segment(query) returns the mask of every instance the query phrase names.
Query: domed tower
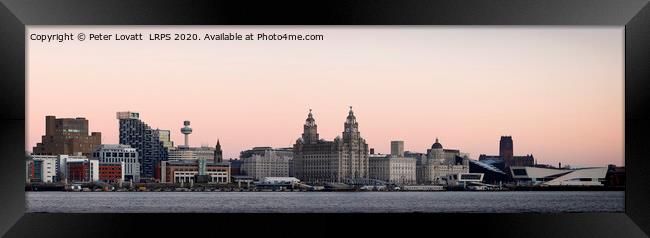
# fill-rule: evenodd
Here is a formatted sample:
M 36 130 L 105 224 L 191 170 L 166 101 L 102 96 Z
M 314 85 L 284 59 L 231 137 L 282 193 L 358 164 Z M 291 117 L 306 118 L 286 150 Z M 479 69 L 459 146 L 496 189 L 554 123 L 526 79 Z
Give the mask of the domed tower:
M 317 126 L 315 122 L 315 119 L 313 118 L 312 109 L 309 109 L 309 113 L 305 123 L 303 132 L 302 137 L 304 143 L 308 144 L 312 143 L 316 143 L 319 139 L 319 136 L 317 132 Z
M 184 134 L 184 140 L 185 144 L 184 145 L 185 147 L 189 147 L 189 134 L 193 133 L 192 132 L 192 129 L 189 127 L 190 123 L 190 121 L 184 121 L 184 127 L 181 128 L 181 133 Z
M 344 124 L 343 140 L 347 141 L 354 140 L 360 138 L 360 133 L 358 129 L 358 124 L 356 120 L 356 118 L 352 109 L 352 105 L 350 108 L 349 113 Z
M 443 147 L 440 142 L 439 144 L 439 140 L 437 137 L 434 144 L 432 144 L 429 155 L 429 159 L 431 159 L 435 161 L 440 162 L 444 161 L 444 151 Z

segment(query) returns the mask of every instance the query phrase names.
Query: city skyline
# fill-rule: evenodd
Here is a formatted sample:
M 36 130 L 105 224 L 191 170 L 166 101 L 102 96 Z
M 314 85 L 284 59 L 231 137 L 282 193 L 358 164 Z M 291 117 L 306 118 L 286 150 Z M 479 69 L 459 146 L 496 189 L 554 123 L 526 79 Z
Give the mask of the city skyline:
M 90 131 L 102 132 L 102 144 L 118 144 L 118 122 L 114 116 L 116 111 L 137 111 L 142 120 L 154 128 L 170 130 L 175 146 L 183 143 L 181 128 L 184 120 L 192 121 L 193 132 L 189 139 L 192 146 L 213 145 L 220 139 L 225 159 L 238 157 L 239 152 L 257 146 L 290 147 L 300 135 L 308 110 L 312 109 L 322 138 L 329 140 L 341 135 L 349 105 L 353 106 L 364 138 L 377 153 L 389 154 L 391 140 L 403 140 L 407 151 L 426 152 L 437 136 L 446 148 L 457 148 L 477 159 L 479 154 L 498 154 L 500 135 L 513 135 L 515 154 L 533 154 L 540 163 L 597 166 L 609 164 L 623 165 L 623 93 L 622 28 L 435 28 L 319 28 L 278 28 L 285 32 L 323 32 L 327 40 L 319 42 L 198 42 L 177 47 L 168 42 L 119 44 L 112 42 L 72 42 L 55 46 L 28 42 L 27 119 L 27 151 L 36 144 L 44 132 L 44 115 L 88 118 Z M 153 32 L 162 29 L 132 28 L 75 28 L 29 27 L 30 32 L 54 32 L 63 29 L 91 29 L 97 32 Z M 231 28 L 189 28 L 189 32 L 199 29 L 217 29 L 235 32 L 266 31 L 271 28 Z

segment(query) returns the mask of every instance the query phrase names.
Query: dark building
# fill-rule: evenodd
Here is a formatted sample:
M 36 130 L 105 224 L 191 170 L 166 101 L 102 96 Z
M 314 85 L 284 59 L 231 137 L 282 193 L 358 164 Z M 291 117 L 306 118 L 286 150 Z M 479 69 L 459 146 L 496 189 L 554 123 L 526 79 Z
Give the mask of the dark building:
M 483 181 L 484 183 L 498 185 L 496 184 L 504 183 L 510 181 L 510 177 L 508 173 L 505 172 L 501 169 L 497 167 L 493 164 L 487 163 L 483 161 L 469 160 L 469 173 L 484 173 Z M 496 163 L 502 165 L 504 163 Z
M 479 161 L 497 161 L 503 162 L 503 167 L 498 168 L 504 170 L 502 171 L 507 171 L 509 167 L 514 166 L 535 166 L 535 161 L 533 155 L 529 154 L 524 156 L 514 156 L 513 141 L 511 136 L 502 136 L 500 140 L 499 147 L 499 155 L 487 155 L 483 154 L 479 155 Z M 488 163 L 494 163 L 490 162 Z
M 511 136 L 502 136 L 500 140 L 499 147 L 499 155 L 506 165 L 508 167 L 510 166 L 513 160 L 514 155 L 513 146 L 513 141 Z
M 222 149 L 221 148 L 220 141 L 218 140 L 215 147 L 214 156 L 214 161 L 215 163 L 219 163 L 223 161 Z
M 117 112 L 117 119 L 119 119 L 119 144 L 129 145 L 137 150 L 138 154 L 138 161 L 140 164 L 140 174 L 141 180 L 153 180 L 155 176 L 155 171 L 158 164 L 162 161 L 167 160 L 168 152 L 160 138 L 157 130 L 150 127 L 139 119 L 139 113 L 133 112 Z
M 46 116 L 46 130 L 41 142 L 36 145 L 33 149 L 33 154 L 40 155 L 76 155 L 80 153 L 85 156 L 89 156 L 95 148 L 101 144 L 101 132 L 92 132 L 89 136 L 88 120 L 82 117 L 72 118 L 60 118 L 58 119 L 54 116 Z
M 608 169 L 606 176 L 606 186 L 617 187 L 624 187 L 626 182 L 625 177 L 625 167 L 618 167 L 614 165 L 610 165 L 609 164 Z
M 230 170 L 231 176 L 233 176 L 242 175 L 241 170 L 241 169 L 243 162 L 242 160 L 234 159 L 229 159 L 230 166 L 231 172 Z

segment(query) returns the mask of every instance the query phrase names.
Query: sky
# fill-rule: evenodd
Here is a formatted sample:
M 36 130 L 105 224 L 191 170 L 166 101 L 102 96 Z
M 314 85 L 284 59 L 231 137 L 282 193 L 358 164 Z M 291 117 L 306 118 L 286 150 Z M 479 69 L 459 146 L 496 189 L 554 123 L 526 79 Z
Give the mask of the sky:
M 31 151 L 45 131 L 45 115 L 88 118 L 90 130 L 102 132 L 102 143 L 107 144 L 119 143 L 117 111 L 138 111 L 142 120 L 154 128 L 169 129 L 176 145 L 184 142 L 180 130 L 185 119 L 191 121 L 190 146 L 213 145 L 220 139 L 225 158 L 237 158 L 240 151 L 258 146 L 289 147 L 300 137 L 307 114 L 312 108 L 321 139 L 331 140 L 342 133 L 349 106 L 353 106 L 361 135 L 377 153 L 390 153 L 390 140 L 405 140 L 405 151 L 426 152 L 438 137 L 445 148 L 459 149 L 477 160 L 479 154 L 497 154 L 500 135 L 513 136 L 515 155 L 533 154 L 538 163 L 589 166 L 624 165 L 624 60 L 623 27 L 333 27 L 106 27 L 79 27 L 29 26 L 27 36 L 27 151 Z M 323 41 L 148 41 L 148 33 L 179 33 L 216 34 L 221 33 L 254 33 L 323 34 Z M 122 34 L 143 33 L 145 41 L 87 41 L 44 42 L 28 40 L 30 34 L 53 34 L 62 32 Z

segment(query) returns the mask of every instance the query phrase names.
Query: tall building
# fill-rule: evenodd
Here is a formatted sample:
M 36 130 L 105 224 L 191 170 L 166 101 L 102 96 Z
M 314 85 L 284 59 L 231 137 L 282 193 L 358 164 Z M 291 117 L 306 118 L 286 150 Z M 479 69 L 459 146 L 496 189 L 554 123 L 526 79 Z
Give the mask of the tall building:
M 499 155 L 489 155 L 481 154 L 479 157 L 479 161 L 483 161 L 493 163 L 499 165 L 498 168 L 507 172 L 511 166 L 531 166 L 535 165 L 535 160 L 532 154 L 521 156 L 515 156 L 513 148 L 513 141 L 511 136 L 501 136 L 499 144 Z
M 41 142 L 36 145 L 33 149 L 33 154 L 38 155 L 76 155 L 80 153 L 88 157 L 92 151 L 97 146 L 101 144 L 101 132 L 93 132 L 89 135 L 89 131 L 88 120 L 82 117 L 72 118 L 57 118 L 54 116 L 46 116 L 46 130 Z
M 140 164 L 140 173 L 141 179 L 149 180 L 154 178 L 155 173 L 155 169 L 160 162 L 161 161 L 167 160 L 168 152 L 166 150 L 157 130 L 153 129 L 148 125 L 139 119 L 139 113 L 135 112 L 117 112 L 117 118 L 119 121 L 119 128 L 120 134 L 119 144 L 129 145 L 137 150 Z
M 286 177 L 290 176 L 290 163 L 292 162 L 293 152 L 291 148 L 280 148 L 276 149 L 269 147 L 254 147 L 253 149 L 240 152 L 240 160 L 242 161 L 241 172 L 246 175 L 252 177 L 256 180 L 260 180 L 266 177 Z
M 131 181 L 138 182 L 140 179 L 140 166 L 138 154 L 137 150 L 128 145 L 114 144 L 105 144 L 99 146 L 93 153 L 92 157 L 99 160 L 100 164 L 107 163 L 124 163 L 123 171 L 124 175 L 123 181 Z
M 361 137 L 355 115 L 351 106 L 348 115 L 344 124 L 344 129 L 342 137 L 338 136 L 332 141 L 327 141 L 320 139 L 317 131 L 317 127 L 311 109 L 309 113 L 303 128 L 303 133 L 293 146 L 295 174 L 299 179 L 308 183 L 321 183 L 332 182 L 345 183 L 349 179 L 368 178 L 368 146 L 365 140 Z
M 440 184 L 444 185 L 445 183 L 444 179 L 450 175 L 461 173 L 469 173 L 469 161 L 468 154 L 462 154 L 459 150 L 445 149 L 436 137 L 435 142 L 427 152 L 427 156 L 418 161 L 417 171 L 418 183 L 423 184 Z
M 510 136 L 502 136 L 499 143 L 499 155 L 506 165 L 506 167 L 509 167 L 512 162 L 514 154 L 512 137 Z
M 404 155 L 404 141 L 391 141 L 391 156 L 399 157 L 403 157 Z
M 220 142 L 218 139 L 217 142 L 215 146 L 214 155 L 214 161 L 215 163 L 219 163 L 223 162 L 223 153 L 221 147 Z
M 162 143 L 163 141 L 163 145 L 168 151 L 174 148 L 174 144 L 172 140 L 171 142 L 171 138 L 170 134 L 171 132 L 170 130 L 166 130 L 156 129 L 157 133 L 159 134 L 159 138 Z

